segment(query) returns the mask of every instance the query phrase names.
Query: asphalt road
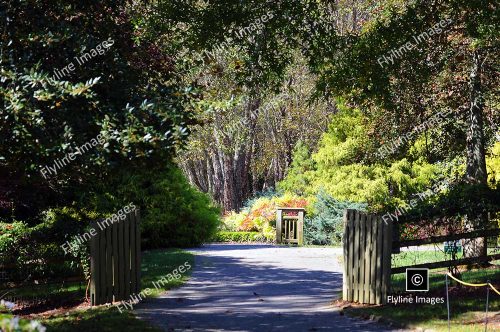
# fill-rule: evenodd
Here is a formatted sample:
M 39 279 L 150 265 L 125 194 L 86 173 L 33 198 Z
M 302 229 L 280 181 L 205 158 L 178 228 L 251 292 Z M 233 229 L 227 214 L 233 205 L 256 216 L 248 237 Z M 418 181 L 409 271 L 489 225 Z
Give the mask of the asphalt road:
M 183 287 L 168 292 L 159 298 L 147 299 L 137 307 L 136 312 L 141 319 L 147 320 L 166 331 L 360 331 L 394 331 L 389 328 L 370 321 L 353 319 L 339 314 L 339 311 L 330 305 L 342 288 L 342 267 L 339 261 L 341 248 L 313 248 L 279 247 L 264 245 L 232 245 L 214 244 L 191 250 L 196 254 L 195 267 L 190 279 Z

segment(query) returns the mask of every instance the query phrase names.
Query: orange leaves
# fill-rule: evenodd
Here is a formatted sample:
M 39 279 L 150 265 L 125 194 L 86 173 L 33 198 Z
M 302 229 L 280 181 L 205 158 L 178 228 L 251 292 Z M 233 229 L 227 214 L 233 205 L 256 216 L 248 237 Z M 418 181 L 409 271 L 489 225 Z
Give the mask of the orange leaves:
M 271 223 L 273 223 L 276 217 L 276 211 L 278 207 L 289 207 L 306 208 L 309 203 L 305 198 L 299 196 L 288 194 L 267 198 L 262 198 L 258 199 L 249 207 L 245 210 L 239 213 L 240 219 L 239 217 L 240 222 L 237 227 L 238 231 L 262 231 L 263 229 L 271 227 Z M 232 214 L 228 214 L 224 219 L 229 221 L 230 217 L 234 218 L 234 213 Z

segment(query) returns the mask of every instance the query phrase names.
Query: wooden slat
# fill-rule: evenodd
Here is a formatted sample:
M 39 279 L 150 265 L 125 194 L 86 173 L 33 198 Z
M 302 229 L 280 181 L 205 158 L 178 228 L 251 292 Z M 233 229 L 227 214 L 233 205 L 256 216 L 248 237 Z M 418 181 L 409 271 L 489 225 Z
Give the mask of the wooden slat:
M 381 304 L 382 299 L 381 296 L 382 269 L 382 265 L 383 235 L 383 230 L 382 226 L 383 222 L 379 216 L 376 217 L 377 229 L 377 239 L 376 248 L 377 248 L 376 261 L 376 304 Z
M 118 296 L 120 300 L 126 300 L 125 293 L 125 282 L 124 284 L 125 276 L 125 263 L 124 240 L 124 222 L 121 220 L 118 224 L 118 257 L 119 264 L 118 276 L 119 294 Z
M 282 215 L 283 211 L 281 210 L 277 210 L 276 223 L 276 243 L 279 244 L 283 241 L 281 241 L 282 237 Z
M 359 280 L 359 260 L 360 238 L 360 212 L 356 210 L 355 214 L 354 227 L 354 260 L 353 273 L 354 279 L 353 277 L 354 289 L 354 297 L 353 301 L 358 302 L 359 300 L 359 285 L 360 287 Z
M 112 254 L 112 240 L 111 225 L 106 227 L 105 232 L 105 237 L 106 267 L 106 302 L 110 304 L 113 300 L 113 274 L 112 269 L 113 271 Z
M 359 276 L 359 303 L 365 303 L 365 283 L 364 279 L 365 275 L 365 261 L 364 257 L 366 245 L 365 244 L 365 234 L 366 218 L 366 214 L 360 212 L 360 221 L 359 219 L 360 227 L 360 233 L 359 256 L 359 271 L 360 269 Z
M 119 282 L 118 278 L 119 268 L 119 263 L 118 240 L 118 224 L 114 223 L 113 223 L 111 227 L 112 229 L 112 239 L 113 273 L 113 287 L 114 301 L 118 301 L 119 299 Z
M 130 289 L 131 293 L 136 293 L 136 285 L 137 281 L 136 276 L 137 276 L 135 272 L 137 268 L 136 263 L 137 263 L 136 258 L 136 242 L 135 244 L 136 238 L 136 228 L 135 226 L 136 222 L 136 218 L 134 213 L 130 213 L 131 218 L 130 219 L 130 260 L 131 264 L 130 285 Z
M 96 305 L 98 299 L 97 296 L 97 292 L 99 280 L 99 275 L 98 268 L 99 264 L 98 239 L 95 235 L 90 239 L 91 259 L 90 263 L 91 273 L 91 282 L 90 289 L 91 305 Z
M 99 304 L 103 304 L 106 303 L 106 248 L 105 243 L 106 245 L 106 239 L 105 232 L 98 228 L 97 232 L 99 237 L 99 252 L 100 260 L 99 269 L 100 273 L 99 288 L 99 296 L 100 300 Z
M 349 290 L 348 294 L 349 298 L 349 301 L 353 301 L 354 297 L 354 275 L 353 271 L 354 263 L 354 233 L 355 229 L 354 226 L 355 210 L 351 210 L 353 211 L 350 214 L 349 223 L 350 227 L 349 236 L 349 255 L 348 268 L 349 272 L 348 285 Z
M 303 234 L 304 216 L 304 211 L 300 211 L 299 213 L 298 226 L 298 243 L 301 247 L 303 244 Z
M 383 237 L 384 244 L 383 248 L 382 265 L 383 263 L 382 270 L 382 293 L 381 298 L 382 304 L 386 304 L 387 300 L 387 296 L 388 290 L 390 286 L 390 270 L 391 266 L 392 246 L 392 221 L 387 221 L 382 223 L 384 232 Z
M 371 261 L 370 257 L 371 241 L 371 215 L 365 215 L 365 235 L 364 258 L 364 293 L 365 298 L 363 303 L 370 303 L 370 280 L 371 274 L 370 267 Z
M 348 272 L 348 238 L 349 228 L 348 224 L 349 216 L 349 210 L 345 208 L 343 218 L 344 231 L 342 239 L 343 251 L 343 301 L 347 301 L 348 299 L 347 293 L 348 287 L 347 288 Z
M 371 240 L 370 251 L 371 259 L 370 267 L 371 271 L 370 282 L 370 294 L 371 292 L 370 301 L 371 304 L 376 304 L 376 281 L 377 275 L 376 271 L 377 271 L 376 267 L 377 251 L 377 238 L 378 236 L 377 220 L 375 216 L 370 216 L 372 230 L 371 231 Z
M 286 236 L 287 224 L 287 220 L 285 220 L 287 219 L 283 220 L 282 227 L 283 225 L 282 234 L 282 240 L 285 244 L 286 242 Z
M 292 239 L 291 232 L 290 233 L 292 225 L 292 220 L 287 220 L 288 224 L 288 228 L 287 237 L 286 237 L 288 241 Z
M 299 218 L 298 214 L 297 216 L 290 216 L 286 215 L 285 217 L 285 215 L 281 218 L 285 219 L 294 220 L 298 220 Z
M 293 235 L 291 234 L 291 230 L 293 225 L 293 221 L 291 220 L 286 220 L 288 221 L 288 225 L 287 240 L 289 241 L 293 239 Z
M 136 230 L 135 232 L 136 240 L 135 242 L 136 246 L 135 251 L 136 249 L 136 266 L 137 268 L 135 272 L 136 274 L 136 287 L 135 291 L 137 295 L 140 292 L 141 288 L 141 246 L 140 225 L 140 212 L 138 209 L 134 211 L 135 217 L 135 226 Z
M 130 263 L 130 224 L 131 214 L 127 214 L 126 218 L 122 222 L 126 223 L 125 224 L 124 229 L 124 244 L 125 266 L 125 281 L 124 279 L 125 287 L 125 297 L 128 299 L 131 293 L 130 290 L 130 282 L 131 276 Z

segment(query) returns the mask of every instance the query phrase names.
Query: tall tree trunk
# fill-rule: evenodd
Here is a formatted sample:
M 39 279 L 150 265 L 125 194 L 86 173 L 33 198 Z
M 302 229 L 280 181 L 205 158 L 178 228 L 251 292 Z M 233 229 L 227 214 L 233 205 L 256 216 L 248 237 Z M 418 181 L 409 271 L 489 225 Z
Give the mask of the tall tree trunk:
M 483 129 L 483 114 L 484 102 L 482 93 L 481 70 L 481 57 L 479 51 L 475 50 L 472 54 L 472 62 L 469 85 L 470 93 L 470 103 L 468 119 L 467 148 L 467 154 L 466 177 L 469 183 L 477 185 L 486 185 L 487 181 L 487 177 Z M 465 240 L 464 251 L 464 257 L 485 256 L 487 251 L 485 238 Z M 487 220 L 486 216 L 482 215 L 468 215 L 466 219 L 466 230 L 473 230 L 486 226 Z
M 235 190 L 234 192 L 235 184 L 234 170 L 233 167 L 234 161 L 231 155 L 224 153 L 223 156 L 223 184 L 224 188 L 223 199 L 224 210 L 228 211 L 236 209 L 235 202 Z
M 213 182 L 214 198 L 219 204 L 223 205 L 223 189 L 224 191 L 223 185 L 224 178 L 223 180 L 222 165 L 219 157 L 219 153 L 215 147 L 211 153 L 214 174 L 213 172 Z
M 470 92 L 470 103 L 468 120 L 469 120 L 468 126 L 469 125 L 467 137 L 467 162 L 466 175 L 469 182 L 476 184 L 487 184 L 487 177 L 483 131 L 483 120 L 482 116 L 484 105 L 481 83 L 481 58 L 478 52 L 473 52 L 473 61 L 469 84 Z
M 212 156 L 210 155 L 209 151 L 206 151 L 207 155 L 206 156 L 206 163 L 207 175 L 208 189 L 208 193 L 215 199 L 216 196 L 214 188 L 214 172 L 212 160 Z

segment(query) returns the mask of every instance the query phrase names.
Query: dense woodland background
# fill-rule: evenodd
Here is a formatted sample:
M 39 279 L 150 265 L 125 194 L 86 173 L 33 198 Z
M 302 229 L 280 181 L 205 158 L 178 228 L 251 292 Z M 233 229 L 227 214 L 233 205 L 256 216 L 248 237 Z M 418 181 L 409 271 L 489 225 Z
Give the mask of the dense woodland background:
M 0 3 L 0 104 L 0 186 L 1 250 L 4 261 L 19 263 L 31 257 L 62 257 L 59 244 L 84 230 L 90 220 L 108 216 L 132 201 L 143 210 L 143 247 L 192 246 L 212 239 L 217 230 L 254 230 L 271 237 L 276 205 L 307 207 L 309 243 L 331 244 L 341 239 L 340 211 L 349 206 L 381 213 L 408 206 L 408 200 L 444 179 L 454 184 L 423 202 L 404 217 L 402 235 L 417 236 L 415 228 L 436 233 L 498 226 L 500 166 L 499 119 L 499 9 L 496 1 L 463 0 L 311 1 L 298 0 L 245 2 L 225 1 L 103 1 L 99 2 L 12 0 Z M 99 135 L 105 140 L 58 171 L 57 175 L 45 179 L 40 170 Z M 115 44 L 60 80 L 49 80 L 54 72 L 111 37 Z M 443 21 L 452 22 L 384 67 L 377 60 Z M 450 114 L 442 124 L 427 127 L 387 156 L 377 153 L 382 146 L 393 143 L 440 112 Z

